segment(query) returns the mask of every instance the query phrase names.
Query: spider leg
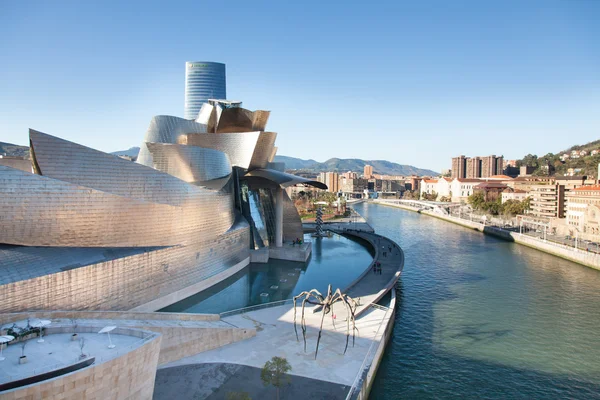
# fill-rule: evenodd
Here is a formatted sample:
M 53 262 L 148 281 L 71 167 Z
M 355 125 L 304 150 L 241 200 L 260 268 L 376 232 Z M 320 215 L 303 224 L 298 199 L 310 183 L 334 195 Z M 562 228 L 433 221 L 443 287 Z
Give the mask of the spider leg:
M 302 307 L 301 324 L 302 331 L 303 335 L 304 347 L 304 352 L 306 352 L 306 332 L 305 311 L 305 305 L 308 300 L 308 295 L 307 298 L 304 299 L 302 303 Z
M 316 360 L 318 352 L 319 344 L 321 338 L 323 323 L 325 315 L 325 314 L 323 311 L 321 321 L 320 328 L 318 336 L 316 349 L 315 354 L 315 360 Z
M 334 309 L 334 303 L 332 303 L 331 306 L 331 313 L 332 323 L 335 330 L 335 326 Z

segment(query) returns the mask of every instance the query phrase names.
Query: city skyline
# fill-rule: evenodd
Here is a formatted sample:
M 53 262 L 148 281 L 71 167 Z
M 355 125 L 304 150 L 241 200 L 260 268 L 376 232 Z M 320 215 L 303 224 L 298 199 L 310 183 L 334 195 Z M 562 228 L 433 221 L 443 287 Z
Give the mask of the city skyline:
M 530 153 L 541 155 L 598 139 L 597 109 L 600 105 L 600 32 L 596 22 L 600 12 L 600 2 L 531 1 L 526 4 L 513 2 L 496 5 L 462 2 L 451 7 L 440 1 L 437 8 L 414 4 L 385 4 L 369 9 L 350 4 L 343 8 L 321 4 L 310 7 L 277 4 L 210 8 L 214 18 L 203 20 L 205 32 L 220 28 L 224 17 L 229 17 L 228 34 L 211 41 L 198 39 L 191 26 L 177 22 L 176 14 L 205 11 L 210 6 L 178 3 L 167 8 L 152 4 L 79 4 L 68 7 L 11 4 L 1 6 L 0 32 L 9 39 L 0 46 L 0 106 L 6 114 L 0 121 L 0 141 L 25 145 L 28 128 L 44 130 L 104 151 L 116 151 L 137 145 L 136 140 L 146 129 L 150 116 L 160 113 L 182 116 L 186 61 L 198 59 L 226 63 L 229 97 L 250 99 L 249 108 L 272 104 L 274 129 L 290 133 L 279 145 L 279 154 L 305 159 L 325 160 L 331 157 L 385 160 L 439 171 L 450 167 L 448 159 L 459 154 L 498 154 L 513 160 Z M 240 45 L 240 36 L 256 46 Z M 37 27 L 32 30 L 20 29 L 24 24 Z M 335 30 L 326 22 L 335 19 Z M 489 139 L 498 138 L 492 148 Z M 321 127 L 310 132 L 309 126 Z

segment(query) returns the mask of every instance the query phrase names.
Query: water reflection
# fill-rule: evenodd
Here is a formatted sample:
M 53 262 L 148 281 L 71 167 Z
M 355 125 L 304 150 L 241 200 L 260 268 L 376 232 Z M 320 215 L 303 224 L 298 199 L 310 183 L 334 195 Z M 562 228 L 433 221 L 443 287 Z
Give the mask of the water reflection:
M 226 280 L 208 290 L 204 291 L 165 308 L 159 311 L 170 312 L 217 313 L 263 303 L 287 299 L 303 291 L 315 288 L 322 292 L 326 292 L 328 283 L 334 287 L 345 288 L 368 267 L 373 257 L 364 244 L 352 239 L 337 235 L 323 238 L 311 238 L 307 235 L 304 240 L 313 240 L 313 252 L 307 263 L 302 263 L 278 260 L 271 260 L 265 264 L 253 264 Z
M 598 398 L 600 391 L 600 347 L 596 343 L 600 325 L 600 272 L 520 245 L 502 241 L 437 219 L 393 208 L 364 204 L 355 207 L 380 234 L 386 235 L 397 241 L 405 250 L 406 262 L 400 284 L 398 308 L 393 335 L 377 375 L 371 397 L 379 399 L 414 398 Z

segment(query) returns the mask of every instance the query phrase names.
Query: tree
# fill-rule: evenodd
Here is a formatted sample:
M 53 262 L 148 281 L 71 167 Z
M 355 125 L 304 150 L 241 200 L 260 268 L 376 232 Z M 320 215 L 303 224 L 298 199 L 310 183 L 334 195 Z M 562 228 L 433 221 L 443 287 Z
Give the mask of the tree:
M 433 201 L 435 201 L 436 200 L 438 196 L 437 192 L 433 191 L 429 194 L 425 192 L 423 192 L 422 196 L 422 200 Z
M 226 400 L 252 400 L 248 392 L 228 392 L 226 396 Z
M 474 210 L 478 210 L 483 208 L 483 206 L 485 203 L 485 196 L 483 192 L 484 191 L 476 190 L 472 195 L 468 197 L 468 202 Z
M 280 388 L 290 383 L 290 378 L 287 374 L 292 368 L 287 359 L 275 356 L 271 360 L 266 362 L 261 372 L 261 379 L 265 386 L 271 385 L 276 388 L 276 398 L 279 399 Z

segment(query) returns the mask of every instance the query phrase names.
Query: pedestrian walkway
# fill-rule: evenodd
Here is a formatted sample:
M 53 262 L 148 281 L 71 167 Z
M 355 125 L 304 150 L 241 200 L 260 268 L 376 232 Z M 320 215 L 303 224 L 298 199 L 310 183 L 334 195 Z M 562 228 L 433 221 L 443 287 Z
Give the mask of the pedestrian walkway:
M 360 304 L 356 312 L 357 316 L 363 313 L 370 305 L 378 302 L 396 283 L 402 271 L 404 264 L 404 255 L 402 249 L 393 241 L 385 237 L 369 232 L 364 232 L 357 230 L 336 230 L 337 233 L 351 235 L 359 237 L 371 243 L 375 249 L 375 256 L 373 261 L 367 270 L 356 280 L 346 288 L 345 293 L 351 297 L 360 300 Z

